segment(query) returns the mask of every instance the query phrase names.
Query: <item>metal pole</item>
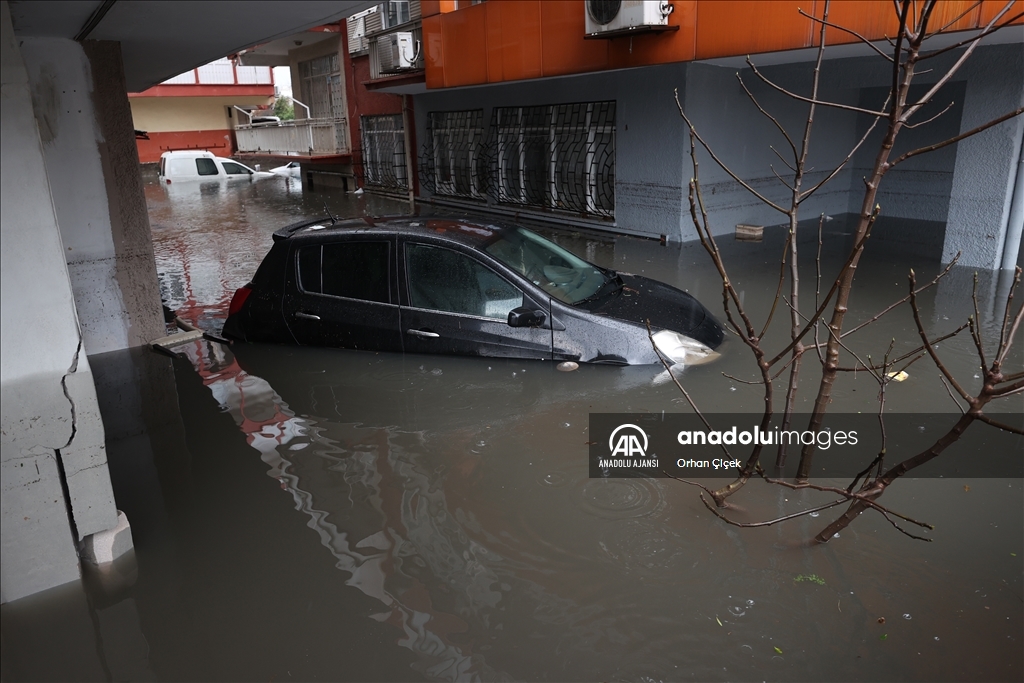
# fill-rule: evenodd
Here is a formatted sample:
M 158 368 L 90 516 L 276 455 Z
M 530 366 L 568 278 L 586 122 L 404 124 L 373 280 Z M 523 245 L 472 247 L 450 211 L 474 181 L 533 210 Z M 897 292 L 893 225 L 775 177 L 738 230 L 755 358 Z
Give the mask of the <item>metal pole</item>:
M 411 142 L 411 132 L 415 121 L 410 109 L 410 95 L 406 94 L 402 96 L 403 134 L 403 139 L 405 157 L 408 191 L 408 198 L 411 212 L 415 211 L 414 175 Z

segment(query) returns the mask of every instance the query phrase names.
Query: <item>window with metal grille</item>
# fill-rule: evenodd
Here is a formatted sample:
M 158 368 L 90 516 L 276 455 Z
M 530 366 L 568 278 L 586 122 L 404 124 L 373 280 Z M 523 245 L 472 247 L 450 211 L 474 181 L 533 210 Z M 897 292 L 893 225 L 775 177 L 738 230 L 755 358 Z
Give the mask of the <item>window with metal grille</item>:
M 425 174 L 435 194 L 469 198 L 481 198 L 487 187 L 487 165 L 482 158 L 485 146 L 483 123 L 483 109 L 464 111 L 434 112 L 428 113 L 428 149 L 425 158 L 426 163 Z
M 534 206 L 609 217 L 614 215 L 615 123 L 615 101 L 541 106 L 496 108 L 492 116 L 496 145 L 493 173 L 496 198 L 499 202 Z
M 401 114 L 389 115 L 365 116 L 360 117 L 364 179 L 365 184 L 387 188 L 408 189 L 408 184 L 404 146 L 404 134 L 403 119 Z
M 300 89 L 304 103 L 309 106 L 311 118 L 344 118 L 346 114 L 346 105 L 338 55 L 335 53 L 299 63 Z

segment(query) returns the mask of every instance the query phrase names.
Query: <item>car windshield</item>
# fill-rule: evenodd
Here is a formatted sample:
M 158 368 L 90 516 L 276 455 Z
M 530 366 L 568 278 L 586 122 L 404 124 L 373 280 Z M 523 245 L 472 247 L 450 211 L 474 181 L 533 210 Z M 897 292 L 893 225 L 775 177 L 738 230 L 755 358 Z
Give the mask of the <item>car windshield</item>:
M 485 247 L 486 251 L 509 267 L 523 275 L 557 299 L 569 304 L 575 304 L 595 295 L 611 280 L 603 271 L 543 237 L 523 228 L 518 228 L 503 233 L 498 239 Z

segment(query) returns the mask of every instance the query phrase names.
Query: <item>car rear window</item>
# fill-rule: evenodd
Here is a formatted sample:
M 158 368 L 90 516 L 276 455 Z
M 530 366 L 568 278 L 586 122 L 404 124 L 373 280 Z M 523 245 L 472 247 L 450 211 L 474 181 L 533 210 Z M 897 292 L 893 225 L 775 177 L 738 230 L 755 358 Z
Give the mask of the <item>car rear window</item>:
M 306 292 L 390 304 L 389 242 L 342 242 L 300 247 L 298 254 L 299 280 L 301 289 Z

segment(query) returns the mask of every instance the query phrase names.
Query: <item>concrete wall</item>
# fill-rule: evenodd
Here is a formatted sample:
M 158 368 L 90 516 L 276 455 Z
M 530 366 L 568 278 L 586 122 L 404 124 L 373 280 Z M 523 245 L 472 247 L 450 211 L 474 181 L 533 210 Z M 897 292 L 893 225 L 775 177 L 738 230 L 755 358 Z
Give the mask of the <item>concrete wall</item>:
M 0 358 L 2 502 L 2 547 L 0 566 L 0 601 L 7 602 L 79 577 L 76 543 L 88 535 L 114 527 L 117 519 L 106 464 L 103 429 L 65 257 L 67 247 L 58 228 L 56 189 L 48 176 L 40 132 L 37 127 L 28 75 L 11 27 L 7 2 L 2 5 L 2 143 L 2 172 L 0 178 L 4 200 L 0 205 L 2 240 L 0 275 L 4 297 L 0 327 L 3 352 Z M 59 127 L 60 116 L 49 121 Z M 46 135 L 57 133 L 51 126 Z
M 90 55 L 75 41 L 55 38 L 25 38 L 21 46 L 31 86 L 33 104 L 46 167 L 83 336 L 90 354 L 141 345 L 164 334 L 148 217 L 141 181 L 130 110 L 125 92 L 119 47 L 110 43 L 90 43 Z
M 1014 262 L 1012 251 L 1020 249 L 1019 213 L 1016 244 L 1007 244 L 1008 223 L 1015 181 L 1024 138 L 1024 115 L 1013 119 L 959 143 L 953 180 L 943 256 L 944 261 L 949 261 L 958 250 L 964 252 L 959 264 L 970 267 L 999 268 L 1004 249 L 1011 252 L 1006 264 Z M 966 92 L 959 132 L 966 132 L 989 120 L 1024 105 L 1024 45 L 1017 43 L 980 49 L 964 66 L 961 75 L 966 80 Z

